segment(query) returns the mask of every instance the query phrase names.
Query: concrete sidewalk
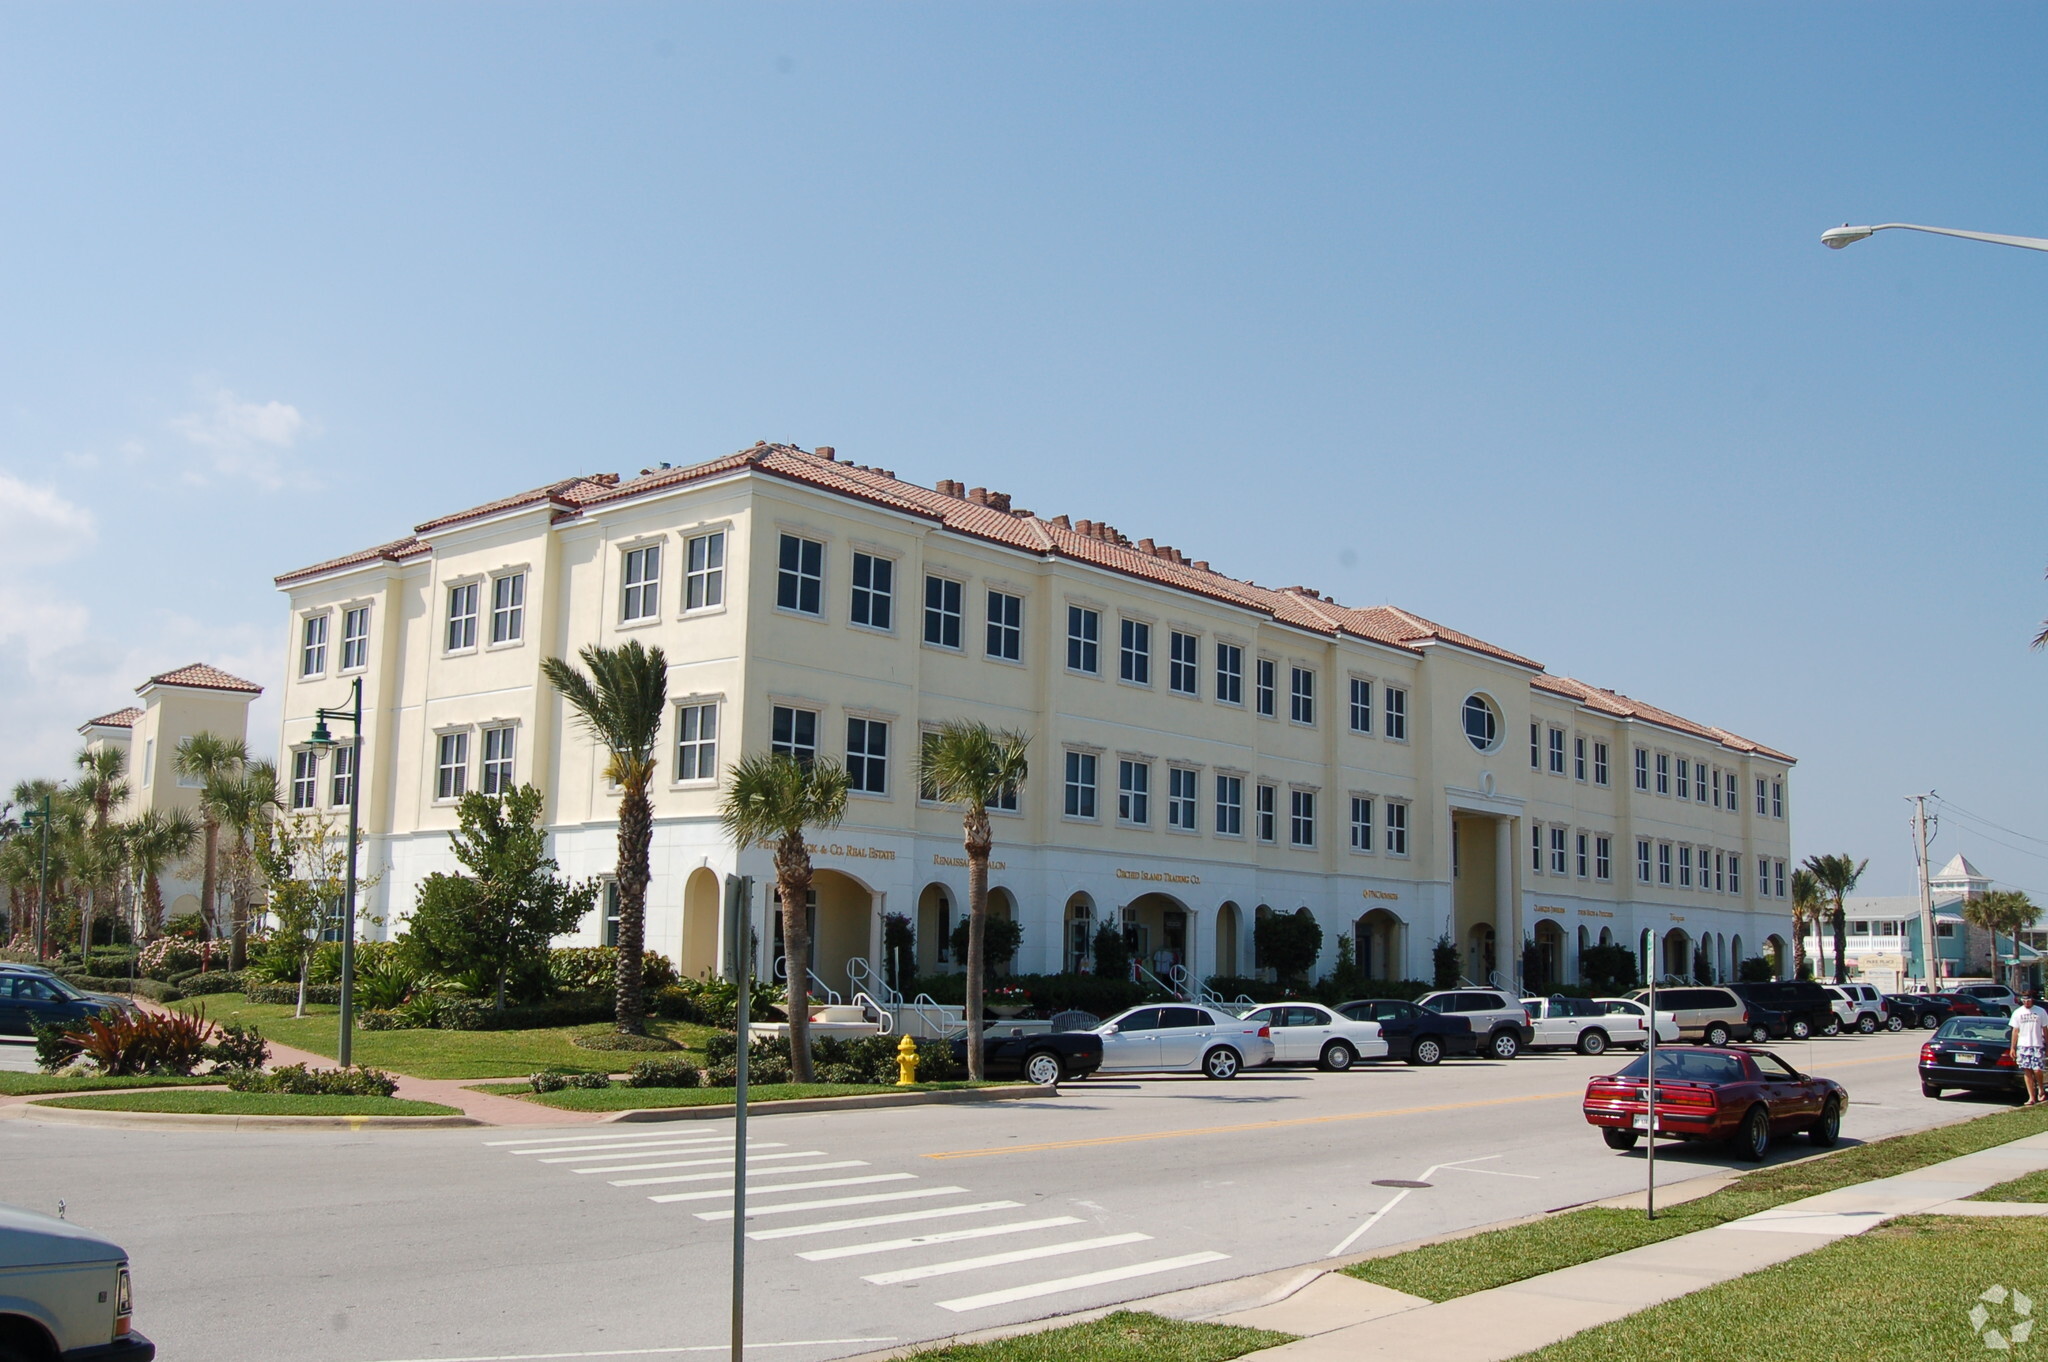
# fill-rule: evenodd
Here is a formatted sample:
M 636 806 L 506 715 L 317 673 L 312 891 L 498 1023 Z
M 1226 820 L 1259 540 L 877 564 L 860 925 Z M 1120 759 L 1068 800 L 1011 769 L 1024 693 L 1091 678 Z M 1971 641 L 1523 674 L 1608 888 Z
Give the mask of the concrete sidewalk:
M 1793 1202 L 1727 1224 L 1437 1304 L 1330 1271 L 1279 1302 L 1211 1317 L 1215 1322 L 1247 1325 L 1304 1335 L 1295 1342 L 1246 1356 L 1273 1362 L 1401 1362 L 1426 1356 L 1433 1362 L 1502 1362 L 1607 1322 L 1804 1254 L 1898 1216 L 1921 1214 L 2045 1215 L 2048 1205 L 1963 1201 L 1986 1188 L 2048 1166 L 2048 1135 L 2038 1135 L 1910 1172 Z

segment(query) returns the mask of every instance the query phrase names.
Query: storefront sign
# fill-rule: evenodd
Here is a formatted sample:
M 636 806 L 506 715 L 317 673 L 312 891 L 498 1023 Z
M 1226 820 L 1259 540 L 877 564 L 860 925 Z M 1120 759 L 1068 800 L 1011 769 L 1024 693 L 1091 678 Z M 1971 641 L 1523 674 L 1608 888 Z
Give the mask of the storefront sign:
M 1116 877 L 1121 879 L 1180 884 L 1197 885 L 1201 883 L 1200 876 L 1118 868 L 1115 872 Z
M 898 854 L 891 849 L 840 844 L 807 844 L 806 849 L 810 855 L 885 860 L 894 860 Z
M 1684 915 L 1674 913 L 1669 915 L 1670 921 L 1675 923 L 1685 921 Z
M 967 868 L 970 862 L 964 857 L 958 857 L 935 854 L 932 859 L 933 865 Z M 987 863 L 987 868 L 991 871 L 998 871 L 1006 869 L 1006 862 L 992 860 Z
M 1576 910 L 1579 916 L 1585 916 L 1612 919 L 1615 915 L 1612 911 L 1581 907 Z
M 1361 891 L 1363 898 L 1390 901 L 1399 901 L 1400 894 L 1366 888 Z

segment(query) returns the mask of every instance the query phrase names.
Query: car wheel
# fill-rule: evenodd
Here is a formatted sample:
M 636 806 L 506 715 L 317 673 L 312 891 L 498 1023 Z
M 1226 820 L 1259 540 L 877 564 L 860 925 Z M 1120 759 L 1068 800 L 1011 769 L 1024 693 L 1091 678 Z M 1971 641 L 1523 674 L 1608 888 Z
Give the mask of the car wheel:
M 1808 1040 L 1812 1034 L 1811 1022 L 1804 1018 L 1793 1019 L 1789 1025 L 1789 1037 L 1796 1040 Z
M 1023 1067 L 1024 1076 L 1028 1081 L 1041 1086 L 1051 1086 L 1057 1084 L 1064 1076 L 1062 1063 L 1058 1055 L 1051 1051 L 1039 1050 L 1031 1053 L 1027 1058 Z
M 1759 1045 L 1768 1043 L 1770 1038 L 1767 1027 L 1760 1025 L 1750 1027 L 1749 1038 L 1750 1043 Z
M 1887 1016 L 1886 1028 L 1889 1032 L 1896 1033 L 1904 1031 L 1906 1023 L 1904 1018 L 1895 1014 Z
M 1706 1030 L 1703 1038 L 1706 1045 L 1712 1047 L 1723 1047 L 1729 1044 L 1731 1033 L 1726 1026 L 1719 1024 L 1712 1024 Z
M 1751 1108 L 1744 1117 L 1738 1133 L 1733 1142 L 1736 1155 L 1747 1162 L 1762 1162 L 1768 1151 L 1771 1137 L 1769 1116 L 1766 1108 L 1760 1104 Z
M 1879 1024 L 1877 1018 L 1869 1014 L 1864 1014 L 1858 1019 L 1857 1028 L 1860 1033 L 1866 1035 L 1875 1034 L 1879 1028 Z
M 1605 1032 L 1595 1029 L 1590 1029 L 1581 1033 L 1578 1043 L 1578 1049 L 1583 1055 L 1596 1056 L 1605 1052 L 1610 1044 Z
M 1929 1013 L 1921 1017 L 1919 1024 L 1923 1029 L 1933 1030 L 1939 1026 L 1939 1018 L 1933 1014 Z
M 1822 1036 L 1833 1037 L 1839 1035 L 1842 1029 L 1839 1018 L 1831 1016 L 1822 1029 Z
M 1610 1128 L 1602 1128 L 1603 1139 L 1608 1148 L 1618 1151 L 1632 1150 L 1638 1142 L 1639 1136 L 1635 1131 Z
M 1503 1030 L 1494 1034 L 1489 1043 L 1489 1051 L 1495 1057 L 1502 1060 L 1511 1060 L 1517 1057 L 1521 1049 L 1520 1037 L 1511 1031 Z
M 1351 1068 L 1357 1058 L 1355 1051 L 1344 1041 L 1333 1041 L 1325 1046 L 1320 1057 L 1319 1064 L 1323 1070 L 1333 1072 L 1342 1072 Z
M 1837 1099 L 1831 1098 L 1826 1101 L 1821 1117 L 1807 1132 L 1810 1142 L 1817 1147 L 1832 1147 L 1838 1140 L 1841 1121 L 1841 1108 Z
M 1939 1086 L 1931 1083 L 1923 1082 L 1920 1088 L 1924 1097 L 1939 1100 L 1944 1090 Z
M 1412 1044 L 1409 1062 L 1421 1066 L 1434 1066 L 1440 1064 L 1443 1057 L 1443 1044 L 1438 1038 L 1431 1036 L 1418 1037 Z
M 1213 1049 L 1204 1056 L 1202 1070 L 1210 1079 L 1225 1080 L 1236 1077 L 1241 1067 L 1241 1058 L 1236 1050 L 1226 1046 Z

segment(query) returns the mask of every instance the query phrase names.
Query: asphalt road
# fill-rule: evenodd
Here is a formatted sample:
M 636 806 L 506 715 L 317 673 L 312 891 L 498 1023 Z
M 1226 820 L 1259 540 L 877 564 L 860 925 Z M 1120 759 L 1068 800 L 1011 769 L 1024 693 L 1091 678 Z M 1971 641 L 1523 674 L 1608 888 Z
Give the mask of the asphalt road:
M 748 1309 L 757 1355 L 804 1362 L 1162 1293 L 1623 1193 L 1642 1186 L 1644 1158 L 1608 1151 L 1577 1111 L 1586 1077 L 1618 1067 L 1616 1059 L 1540 1053 L 1509 1062 L 1452 1061 L 1432 1071 L 1382 1063 L 1337 1076 L 1298 1070 L 1255 1072 L 1225 1084 L 1194 1078 L 1088 1081 L 1032 1101 L 755 1118 Z M 731 1226 L 730 1122 L 429 1132 L 233 1133 L 92 1128 L 0 1121 L 0 1199 L 68 1216 L 116 1238 L 133 1257 L 139 1328 L 159 1341 L 166 1362 L 400 1362 L 549 1357 L 685 1356 L 722 1350 L 727 1336 Z M 1922 1099 L 1912 1067 L 1920 1036 L 1911 1032 L 1776 1046 L 1797 1066 L 1837 1078 L 1852 1094 L 1844 1139 L 1867 1139 L 1948 1121 L 1991 1104 Z M 1726 1154 L 1662 1147 L 1660 1183 L 1726 1169 Z M 1387 1178 L 1429 1181 L 1403 1193 L 1373 1183 Z M 1771 1157 L 1802 1157 L 1797 1139 Z

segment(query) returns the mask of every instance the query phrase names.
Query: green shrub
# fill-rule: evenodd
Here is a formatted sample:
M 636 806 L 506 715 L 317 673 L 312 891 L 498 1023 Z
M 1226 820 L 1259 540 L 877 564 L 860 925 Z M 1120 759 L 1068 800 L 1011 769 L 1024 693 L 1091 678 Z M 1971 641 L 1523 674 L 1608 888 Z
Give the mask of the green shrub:
M 146 998 L 155 1001 L 171 1001 L 183 996 L 182 990 L 165 982 L 144 978 L 137 978 L 132 982 L 125 977 L 115 978 L 87 975 L 70 972 L 59 972 L 58 977 L 77 988 L 89 992 L 117 993 Z
M 1011 963 L 1022 944 L 1023 932 L 1022 924 L 1014 919 L 997 917 L 992 914 L 985 916 L 983 961 L 990 972 L 1001 972 Z M 963 916 L 953 929 L 949 941 L 953 958 L 964 962 L 968 956 L 971 916 Z
M 355 1013 L 356 1026 L 362 1031 L 373 1032 L 418 1029 L 406 1016 L 394 1010 L 366 1009 Z
M 384 1071 L 362 1067 L 325 1069 L 310 1069 L 302 1064 L 285 1066 L 268 1072 L 242 1070 L 229 1074 L 226 1081 L 231 1091 L 323 1096 L 393 1096 L 397 1087 L 397 1080 Z
M 549 951 L 548 974 L 558 990 L 581 991 L 614 988 L 616 978 L 616 947 L 560 947 Z M 643 987 L 651 994 L 676 984 L 680 980 L 675 965 L 664 956 L 649 950 L 643 957 Z
M 662 1058 L 641 1060 L 633 1066 L 626 1081 L 627 1086 L 635 1088 L 661 1087 L 666 1088 L 696 1088 L 702 1083 L 702 1074 L 696 1066 L 682 1059 Z
M 684 1047 L 664 1037 L 653 1035 L 637 1035 L 612 1031 L 602 1031 L 589 1034 L 571 1034 L 571 1043 L 577 1047 L 599 1051 L 657 1052 L 678 1050 Z
M 300 1000 L 297 982 L 248 985 L 245 980 L 244 994 L 249 1002 L 282 1005 L 294 1005 Z M 334 1005 L 340 1002 L 339 983 L 317 984 L 308 982 L 305 993 L 305 1001 L 310 1004 Z
M 187 996 L 224 994 L 243 991 L 245 984 L 245 973 L 229 970 L 215 970 L 204 972 L 195 972 L 170 981 Z
M 227 1023 L 219 1026 L 213 1041 L 204 1054 L 212 1062 L 216 1073 L 240 1070 L 260 1070 L 269 1059 L 269 1047 L 260 1031 L 254 1026 Z
M 1091 944 L 1094 975 L 1105 979 L 1121 981 L 1128 980 L 1130 973 L 1130 951 L 1122 930 L 1115 923 L 1105 922 L 1097 929 Z
M 66 1039 L 77 1044 L 77 1057 L 90 1061 L 100 1073 L 112 1076 L 155 1075 L 188 1076 L 208 1054 L 215 1029 L 201 1014 L 147 1012 L 90 1018 L 65 1030 Z
M 47 1072 L 52 1072 L 69 1066 L 79 1055 L 82 1047 L 62 1026 L 38 1023 L 33 1025 L 37 1061 L 40 1068 Z
M 367 1008 L 385 1010 L 399 1007 L 422 983 L 422 972 L 397 952 L 382 952 L 360 962 L 355 970 L 354 1001 Z
M 567 1072 L 558 1070 L 547 1070 L 529 1076 L 529 1085 L 536 1094 L 558 1091 L 568 1088 L 589 1089 L 605 1089 L 611 1086 L 610 1078 L 603 1074 Z

